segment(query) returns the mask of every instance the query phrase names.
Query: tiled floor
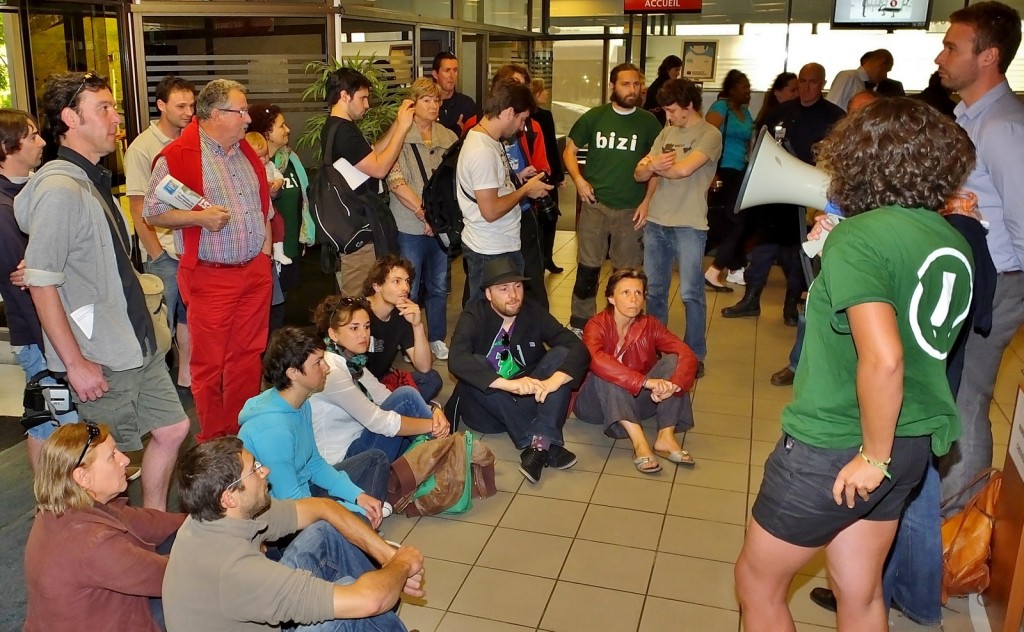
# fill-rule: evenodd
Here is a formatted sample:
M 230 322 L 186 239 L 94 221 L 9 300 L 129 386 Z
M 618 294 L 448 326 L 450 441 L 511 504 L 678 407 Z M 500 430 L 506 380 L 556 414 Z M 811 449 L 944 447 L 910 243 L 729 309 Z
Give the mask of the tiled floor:
M 782 278 L 774 275 L 762 299 L 763 315 L 758 319 L 725 320 L 718 312 L 741 296 L 742 287 L 732 294 L 708 294 L 708 341 L 707 374 L 696 386 L 693 403 L 698 421 L 684 443 L 699 462 L 694 469 L 666 467 L 656 475 L 639 474 L 632 466 L 629 443 L 606 438 L 600 429 L 570 417 L 565 427 L 567 446 L 579 455 L 579 463 L 569 472 L 546 470 L 539 485 L 531 485 L 517 472 L 518 454 L 504 434 L 484 439 L 497 457 L 498 495 L 476 503 L 465 515 L 412 519 L 396 516 L 384 521 L 387 538 L 418 547 L 426 557 L 426 599 L 405 599 L 399 614 L 410 628 L 428 632 L 505 632 L 538 630 L 551 632 L 692 630 L 717 632 L 741 630 L 732 574 L 753 499 L 760 484 L 763 463 L 778 435 L 778 413 L 791 396 L 791 389 L 770 386 L 769 376 L 784 365 L 796 331 L 781 322 Z M 811 604 L 806 594 L 814 587 L 827 585 L 822 558 L 807 566 L 794 584 L 791 606 L 801 632 L 834 629 L 835 617 Z M 996 424 L 997 466 L 1001 465 L 1024 344 L 1018 337 L 1001 373 L 992 414 Z M 555 260 L 566 272 L 546 277 L 554 315 L 567 322 L 575 268 L 575 234 L 563 231 L 557 237 Z M 944 625 L 947 632 L 971 631 L 966 600 L 953 600 Z M 683 331 L 683 308 L 674 295 L 669 324 L 673 331 Z M 899 616 L 893 616 L 893 630 L 924 630 Z M 448 310 L 452 327 L 459 313 L 456 292 Z M 461 287 L 461 268 L 454 265 L 454 287 Z
M 426 598 L 405 600 L 399 613 L 410 628 L 426 632 L 503 632 L 522 631 L 575 632 L 659 631 L 736 632 L 741 629 L 731 573 L 762 473 L 764 459 L 778 435 L 778 413 L 791 396 L 791 389 L 770 386 L 769 376 L 784 365 L 796 331 L 781 323 L 782 279 L 775 272 L 762 298 L 763 315 L 758 319 L 722 320 L 719 309 L 739 299 L 741 292 L 708 295 L 708 340 L 707 375 L 695 387 L 696 427 L 684 441 L 699 463 L 692 469 L 666 467 L 655 476 L 634 471 L 628 442 L 607 439 L 599 429 L 570 418 L 565 427 L 566 444 L 580 457 L 577 466 L 566 472 L 546 470 L 539 486 L 525 483 L 517 470 L 518 455 L 504 435 L 484 439 L 497 456 L 498 494 L 459 516 L 409 519 L 395 515 L 384 522 L 386 537 L 415 546 L 426 556 Z M 0 454 L 5 480 L 18 479 L 0 493 L 0 510 L 14 515 L 4 535 L 23 542 L 31 518 L 27 466 L 21 445 Z M 997 468 L 1003 461 L 1016 389 L 1024 362 L 1024 338 L 1018 336 L 1004 360 L 991 413 L 995 427 Z M 827 583 L 820 557 L 805 568 L 794 584 L 791 606 L 801 632 L 834 629 L 835 617 L 810 603 L 806 593 Z M 546 277 L 554 315 L 567 322 L 575 268 L 574 233 L 558 233 L 555 259 L 566 272 Z M 0 412 L 5 406 L 17 414 L 21 375 L 16 367 L 0 366 Z M 953 600 L 944 622 L 946 632 L 974 632 L 967 614 L 967 599 Z M 683 331 L 683 310 L 674 295 L 669 324 L 673 331 Z M 20 566 L 21 551 L 13 551 L 0 562 L 11 570 Z M 460 311 L 456 290 L 448 308 L 451 331 Z M 896 615 L 893 631 L 923 630 Z M 454 265 L 453 286 L 462 287 L 461 265 Z M 438 364 L 449 393 L 453 383 L 442 362 Z

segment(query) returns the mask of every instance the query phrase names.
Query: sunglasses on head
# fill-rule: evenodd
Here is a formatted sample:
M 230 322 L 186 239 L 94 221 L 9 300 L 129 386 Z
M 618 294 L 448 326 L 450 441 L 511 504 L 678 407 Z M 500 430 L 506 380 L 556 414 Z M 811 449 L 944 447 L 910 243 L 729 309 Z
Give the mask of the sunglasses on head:
M 77 98 L 88 83 L 95 80 L 99 79 L 99 75 L 92 71 L 88 71 L 83 76 L 81 83 L 77 89 L 72 95 L 65 107 L 73 109 L 75 108 L 75 103 Z
M 100 435 L 100 428 L 93 422 L 87 421 L 83 423 L 86 427 L 88 435 L 86 442 L 75 464 L 75 468 L 80 467 L 89 448 Z

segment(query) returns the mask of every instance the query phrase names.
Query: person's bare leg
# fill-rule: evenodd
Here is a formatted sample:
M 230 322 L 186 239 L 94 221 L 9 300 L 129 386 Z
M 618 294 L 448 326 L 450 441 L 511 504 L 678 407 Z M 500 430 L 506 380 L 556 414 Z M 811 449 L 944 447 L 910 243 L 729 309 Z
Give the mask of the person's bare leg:
M 888 618 L 882 591 L 882 568 L 896 532 L 898 521 L 879 521 L 861 520 L 841 531 L 826 548 L 827 566 L 838 604 L 837 627 L 839 631 L 876 632 L 889 631 Z
M 795 632 L 795 624 L 787 604 L 787 595 L 794 576 L 813 556 L 820 548 L 796 546 L 783 541 L 765 531 L 755 520 L 751 520 L 740 555 L 734 567 L 734 575 L 746 632 Z
M 675 436 L 675 426 L 668 426 L 663 428 L 659 429 L 654 445 L 654 449 L 671 453 L 683 449 Z
M 647 469 L 655 470 L 660 468 L 650 464 L 656 463 L 653 459 L 653 453 L 642 426 L 637 423 L 625 420 L 620 420 L 619 423 L 627 433 L 633 447 L 634 455 L 636 458 L 649 457 L 652 459 L 649 464 Z
M 34 474 L 36 472 L 43 442 L 42 440 L 31 436 L 26 436 L 26 446 L 31 468 Z
M 142 469 L 143 507 L 166 511 L 169 486 L 180 446 L 188 434 L 190 427 L 190 420 L 187 418 L 177 423 L 153 430 L 148 444 L 144 452 L 141 465 Z
M 175 334 L 179 357 L 178 360 L 178 368 L 177 385 L 184 387 L 191 387 L 191 381 L 190 365 L 191 355 L 191 347 L 190 336 L 187 325 L 179 323 L 176 326 Z

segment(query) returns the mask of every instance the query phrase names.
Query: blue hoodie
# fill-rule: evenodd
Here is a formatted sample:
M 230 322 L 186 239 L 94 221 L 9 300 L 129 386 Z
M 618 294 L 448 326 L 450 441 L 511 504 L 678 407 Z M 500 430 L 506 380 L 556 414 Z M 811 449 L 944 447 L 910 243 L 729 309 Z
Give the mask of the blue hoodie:
M 355 504 L 355 498 L 364 491 L 353 483 L 347 473 L 337 471 L 323 459 L 316 447 L 311 422 L 311 406 L 307 400 L 299 409 L 294 409 L 273 387 L 246 401 L 239 417 L 240 430 L 238 435 L 255 459 L 270 468 L 269 480 L 271 497 L 278 499 L 299 499 L 311 497 L 310 483 L 316 484 L 352 511 L 365 514 L 364 510 Z

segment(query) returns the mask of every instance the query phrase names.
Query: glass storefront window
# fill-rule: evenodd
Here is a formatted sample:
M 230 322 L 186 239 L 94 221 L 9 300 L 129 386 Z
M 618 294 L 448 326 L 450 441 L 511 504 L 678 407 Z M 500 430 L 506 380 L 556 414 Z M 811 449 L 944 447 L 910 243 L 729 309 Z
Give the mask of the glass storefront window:
M 13 20 L 11 15 L 0 13 L 0 107 L 5 108 L 9 108 L 13 107 L 12 85 L 12 77 L 8 54 L 7 41 L 14 36 L 13 29 Z
M 452 19 L 452 0 L 345 0 L 343 4 L 347 7 L 363 7 L 399 11 L 411 17 L 413 16 Z

